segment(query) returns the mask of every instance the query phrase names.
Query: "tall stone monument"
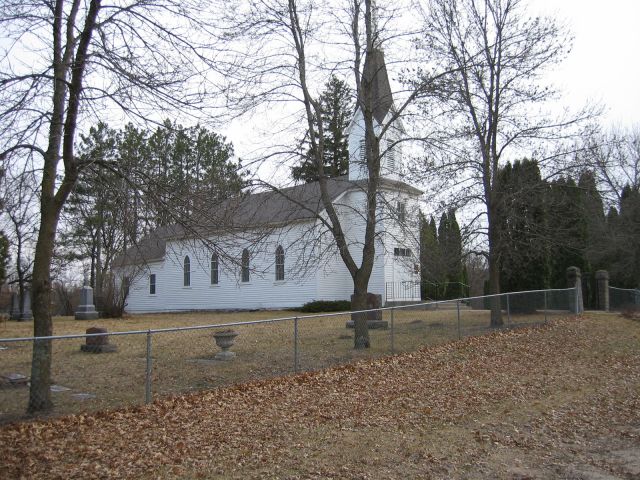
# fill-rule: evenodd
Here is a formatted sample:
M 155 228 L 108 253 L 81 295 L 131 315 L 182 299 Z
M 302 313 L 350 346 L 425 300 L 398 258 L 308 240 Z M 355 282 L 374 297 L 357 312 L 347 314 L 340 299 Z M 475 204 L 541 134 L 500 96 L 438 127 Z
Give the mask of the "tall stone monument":
M 11 297 L 11 302 L 10 319 L 13 320 L 19 320 L 20 315 L 19 294 L 18 292 L 12 292 Z
M 93 300 L 93 289 L 89 286 L 87 278 L 85 276 L 85 281 L 80 293 L 80 303 L 75 313 L 75 319 L 80 320 L 88 320 L 95 319 L 99 318 L 99 315 L 95 308 Z
M 20 296 L 18 292 L 12 293 L 10 319 L 20 321 L 28 321 L 33 320 L 33 316 L 31 306 L 30 291 L 25 288 L 22 300 L 22 307 L 20 304 Z
M 31 305 L 30 290 L 25 289 L 24 293 L 23 300 L 22 312 L 20 316 L 20 321 L 29 321 L 33 320 L 33 314 L 31 309 Z

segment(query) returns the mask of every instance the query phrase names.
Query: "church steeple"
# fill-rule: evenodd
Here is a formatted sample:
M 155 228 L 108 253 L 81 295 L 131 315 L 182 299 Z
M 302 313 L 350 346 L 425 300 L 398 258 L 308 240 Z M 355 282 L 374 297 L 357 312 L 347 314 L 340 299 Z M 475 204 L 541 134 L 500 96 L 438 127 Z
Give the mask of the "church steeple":
M 375 49 L 370 52 L 366 52 L 365 61 L 362 78 L 363 84 L 365 84 L 371 89 L 372 97 L 372 105 L 373 115 L 378 124 L 382 123 L 393 105 L 393 100 L 384 57 L 384 52 L 380 49 Z
M 380 37 L 378 11 L 375 0 L 371 0 L 370 6 L 371 24 L 371 36 L 370 47 L 366 50 L 361 80 L 362 92 L 365 88 L 370 95 L 372 114 L 374 121 L 374 128 L 377 135 L 392 109 L 394 104 Z M 350 161 L 349 166 L 349 180 L 355 180 L 364 179 L 368 177 L 365 154 L 364 116 L 359 106 L 350 125 L 349 140 Z M 381 142 L 381 176 L 396 176 L 400 170 L 401 159 L 399 146 L 397 142 L 402 132 L 401 124 L 397 121 L 387 131 L 384 138 Z

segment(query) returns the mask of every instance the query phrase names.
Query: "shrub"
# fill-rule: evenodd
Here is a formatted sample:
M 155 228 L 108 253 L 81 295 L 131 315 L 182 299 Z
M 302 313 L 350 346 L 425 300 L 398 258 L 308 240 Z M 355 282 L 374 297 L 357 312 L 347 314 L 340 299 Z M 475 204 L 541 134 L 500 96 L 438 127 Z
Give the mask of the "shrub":
M 102 295 L 96 299 L 96 303 L 103 318 L 120 318 L 123 316 L 127 302 L 126 302 L 129 292 L 129 283 L 127 279 L 116 278 L 114 275 L 109 275 L 104 282 Z
M 306 303 L 301 307 L 295 310 L 307 313 L 314 313 L 333 312 L 348 311 L 351 309 L 351 305 L 350 301 L 327 301 L 319 300 Z

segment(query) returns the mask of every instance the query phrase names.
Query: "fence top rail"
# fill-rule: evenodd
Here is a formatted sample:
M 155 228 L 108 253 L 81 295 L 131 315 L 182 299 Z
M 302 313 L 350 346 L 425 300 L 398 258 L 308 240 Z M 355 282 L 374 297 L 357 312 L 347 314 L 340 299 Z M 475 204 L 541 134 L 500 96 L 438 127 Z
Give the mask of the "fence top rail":
M 631 292 L 640 293 L 640 289 L 636 289 L 630 288 L 632 289 L 626 288 L 621 288 L 617 287 L 609 286 L 609 288 L 615 290 Z
M 189 331 L 231 327 L 238 326 L 274 323 L 296 320 L 306 320 L 310 319 L 332 317 L 379 311 L 399 310 L 424 306 L 443 304 L 511 295 L 551 292 L 562 292 L 573 291 L 574 287 L 561 289 L 548 289 L 512 292 L 444 300 L 424 302 L 399 306 L 386 307 L 354 311 L 348 311 L 299 316 L 283 317 L 279 318 L 212 324 L 178 327 L 111 332 L 107 333 L 56 335 L 55 336 L 0 338 L 0 343 L 6 343 L 70 339 L 76 339 L 107 336 L 142 335 L 146 334 L 167 333 L 181 331 Z

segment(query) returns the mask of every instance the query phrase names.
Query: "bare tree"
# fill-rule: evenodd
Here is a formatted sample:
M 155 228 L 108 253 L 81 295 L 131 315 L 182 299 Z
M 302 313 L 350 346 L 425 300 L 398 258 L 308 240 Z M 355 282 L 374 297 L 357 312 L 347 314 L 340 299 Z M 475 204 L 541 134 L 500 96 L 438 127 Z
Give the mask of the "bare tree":
M 488 259 L 490 294 L 500 294 L 500 238 L 497 212 L 500 200 L 496 182 L 499 166 L 516 152 L 520 158 L 540 146 L 540 142 L 567 139 L 578 122 L 589 117 L 590 113 L 552 115 L 550 101 L 557 99 L 557 92 L 541 82 L 542 74 L 562 60 L 570 49 L 571 39 L 564 27 L 550 18 L 528 16 L 523 0 L 429 0 L 421 46 L 426 56 L 427 67 L 452 71 L 441 83 L 438 95 L 434 95 L 426 105 L 428 136 L 424 139 L 428 149 L 426 164 L 421 161 L 416 172 L 427 172 L 433 176 L 419 174 L 420 178 L 440 191 L 453 193 L 446 201 L 458 207 L 471 204 L 481 207 L 467 210 L 479 212 L 471 222 L 481 226 L 481 253 Z M 499 298 L 492 303 L 491 325 L 502 325 Z
M 51 312 L 51 264 L 60 214 L 84 166 L 75 151 L 76 133 L 80 124 L 86 120 L 93 122 L 106 112 L 124 113 L 138 119 L 146 119 L 154 110 L 171 109 L 193 115 L 204 113 L 202 107 L 213 85 L 202 73 L 209 72 L 214 80 L 216 50 L 211 45 L 203 6 L 196 0 L 161 0 L 154 2 L 135 0 L 104 5 L 101 0 L 8 1 L 0 5 L 0 106 L 0 158 L 7 163 L 28 155 L 40 172 L 40 222 L 33 271 L 33 290 L 34 336 L 48 336 L 52 334 Z M 44 411 L 52 407 L 49 386 L 51 382 L 51 340 L 34 342 L 28 412 Z
M 619 129 L 613 129 L 608 132 L 597 131 L 587 137 L 576 158 L 576 167 L 580 170 L 588 169 L 594 172 L 598 180 L 598 185 L 606 201 L 610 204 L 620 205 L 623 189 L 627 186 L 636 191 L 640 190 L 640 125 L 627 130 Z
M 381 165 L 401 140 L 395 133 L 399 119 L 413 102 L 431 88 L 434 78 L 425 78 L 397 97 L 402 100 L 394 105 L 382 45 L 399 33 L 386 28 L 395 14 L 389 2 L 379 6 L 372 0 L 349 0 L 324 3 L 313 1 L 273 0 L 250 2 L 249 14 L 241 8 L 242 18 L 234 17 L 231 35 L 235 41 L 244 42 L 251 41 L 251 48 L 239 62 L 246 67 L 242 76 L 253 95 L 240 100 L 253 102 L 250 108 L 267 104 L 295 103 L 295 121 L 304 126 L 310 146 L 307 164 L 311 165 L 318 180 L 322 210 L 311 212 L 317 220 L 317 228 L 304 239 L 317 256 L 327 253 L 338 255 L 348 271 L 353 282 L 352 308 L 356 311 L 367 307 L 367 294 L 377 248 L 384 248 L 381 215 L 397 216 L 395 205 L 385 194 L 381 179 Z M 349 71 L 352 79 L 351 85 L 355 93 L 356 114 L 362 122 L 364 134 L 364 153 L 360 167 L 362 174 L 354 185 L 362 194 L 363 202 L 357 207 L 337 202 L 330 190 L 329 172 L 325 171 L 325 140 L 321 87 L 334 72 Z M 368 348 L 369 340 L 366 318 L 358 315 L 355 321 L 354 348 Z M 275 153 L 262 156 L 258 161 L 273 157 L 297 159 L 295 149 L 281 145 Z M 288 190 L 280 188 L 274 182 L 262 179 L 261 186 L 277 192 L 294 203 L 297 199 L 288 197 Z M 350 220 L 362 226 L 363 235 L 357 241 L 348 234 Z M 335 250 L 327 249 L 327 237 Z M 416 235 L 418 230 L 416 216 L 414 224 Z
M 11 253 L 13 257 L 15 268 L 14 267 L 15 276 L 12 281 L 18 284 L 18 290 L 20 314 L 23 314 L 25 292 L 31 281 L 31 273 L 33 265 L 33 251 L 37 234 L 37 224 L 38 220 L 36 187 L 37 183 L 33 172 L 27 171 L 21 171 L 15 176 L 9 171 L 3 185 L 3 192 L 2 199 L 4 221 L 7 225 L 6 229 Z

